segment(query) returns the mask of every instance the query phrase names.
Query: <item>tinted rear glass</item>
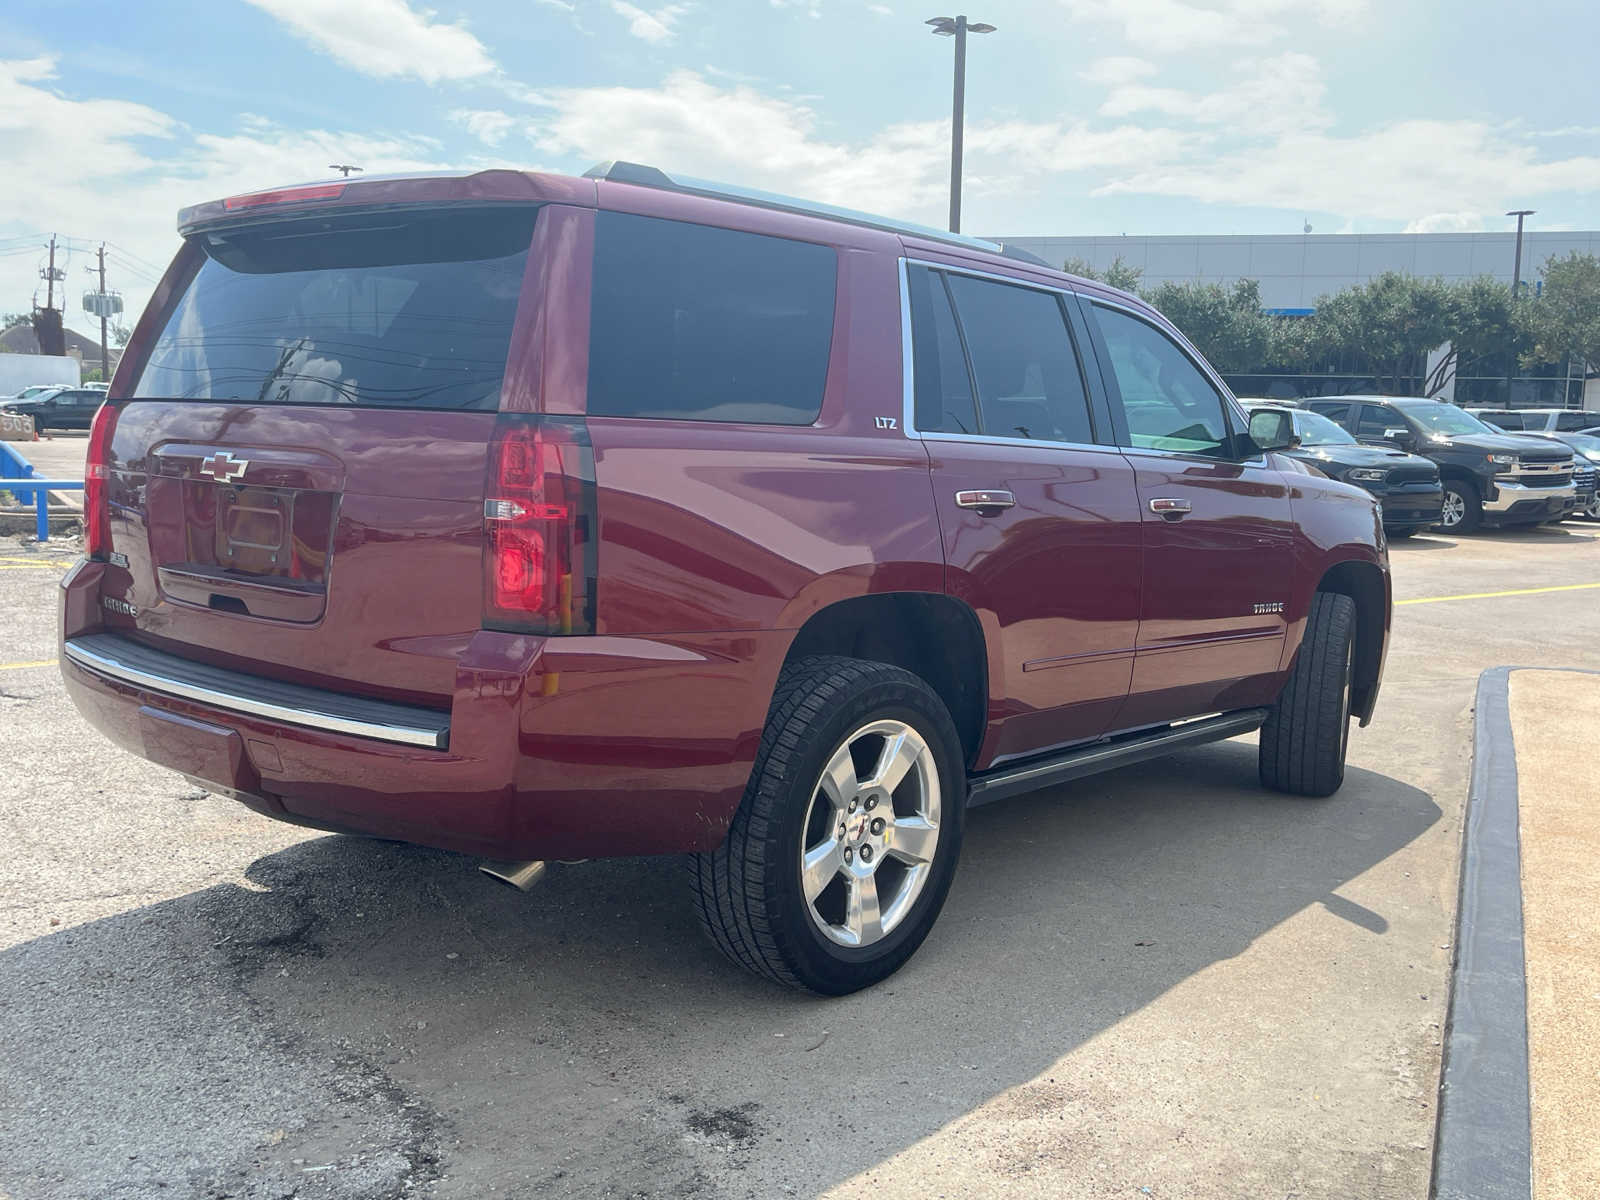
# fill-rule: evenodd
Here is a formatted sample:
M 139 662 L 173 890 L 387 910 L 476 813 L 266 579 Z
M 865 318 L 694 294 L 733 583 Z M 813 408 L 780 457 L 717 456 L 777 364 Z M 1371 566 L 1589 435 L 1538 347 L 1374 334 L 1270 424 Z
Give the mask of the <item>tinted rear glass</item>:
M 827 371 L 834 313 L 836 254 L 822 245 L 653 218 L 605 212 L 598 214 L 593 276 L 588 414 L 776 424 L 809 424 L 819 415 Z
M 261 403 L 472 409 L 496 409 L 536 210 L 523 208 L 363 214 L 279 222 L 197 235 L 207 256 L 167 322 L 134 388 L 134 397 Z

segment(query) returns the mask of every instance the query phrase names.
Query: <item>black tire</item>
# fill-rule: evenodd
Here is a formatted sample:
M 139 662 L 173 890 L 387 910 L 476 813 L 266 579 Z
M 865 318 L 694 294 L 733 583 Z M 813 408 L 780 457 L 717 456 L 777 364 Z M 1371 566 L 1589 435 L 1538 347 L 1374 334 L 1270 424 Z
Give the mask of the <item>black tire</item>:
M 1334 793 L 1343 783 L 1348 736 L 1356 611 L 1354 601 L 1346 595 L 1318 592 L 1314 596 L 1305 634 L 1287 683 L 1259 734 L 1259 777 L 1265 787 L 1292 794 L 1323 798 Z
M 1385 531 L 1386 537 L 1390 540 L 1401 540 L 1409 538 L 1418 532 L 1418 529 L 1414 527 L 1403 527 L 1405 528 L 1387 529 Z
M 699 920 L 714 943 L 732 961 L 775 982 L 828 995 L 842 995 L 867 987 L 896 971 L 918 949 L 940 912 L 955 872 L 964 828 L 967 786 L 959 736 L 944 704 L 921 678 L 891 665 L 847 658 L 808 657 L 786 667 L 779 678 L 748 787 L 723 844 L 713 852 L 692 855 L 688 863 Z M 820 791 L 823 768 L 856 731 L 876 720 L 903 722 L 927 743 L 938 779 L 940 808 L 937 837 L 922 884 L 897 924 L 877 942 L 862 946 L 841 946 L 824 934 L 802 887 L 800 857 L 808 840 L 807 817 Z
M 1452 506 L 1452 496 L 1459 498 L 1461 517 L 1452 525 L 1443 520 L 1435 527 L 1449 534 L 1471 534 L 1479 528 L 1483 519 L 1482 499 L 1475 485 L 1467 481 L 1447 480 L 1443 484 L 1445 509 L 1448 513 Z

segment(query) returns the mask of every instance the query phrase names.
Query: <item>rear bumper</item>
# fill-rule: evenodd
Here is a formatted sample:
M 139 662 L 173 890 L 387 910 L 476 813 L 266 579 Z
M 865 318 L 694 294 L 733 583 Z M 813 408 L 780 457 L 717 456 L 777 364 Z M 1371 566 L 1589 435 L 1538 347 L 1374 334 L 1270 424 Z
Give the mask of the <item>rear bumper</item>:
M 99 564 L 85 563 L 63 581 L 61 670 L 69 696 L 88 721 L 118 745 L 272 817 L 313 827 L 368 834 L 497 858 L 594 857 L 703 850 L 719 845 L 743 794 L 788 634 L 695 635 L 666 641 L 607 637 L 539 638 L 483 630 L 471 636 L 458 659 L 455 690 L 448 713 L 292 686 L 164 653 L 99 627 Z M 689 674 L 697 703 L 682 703 Z

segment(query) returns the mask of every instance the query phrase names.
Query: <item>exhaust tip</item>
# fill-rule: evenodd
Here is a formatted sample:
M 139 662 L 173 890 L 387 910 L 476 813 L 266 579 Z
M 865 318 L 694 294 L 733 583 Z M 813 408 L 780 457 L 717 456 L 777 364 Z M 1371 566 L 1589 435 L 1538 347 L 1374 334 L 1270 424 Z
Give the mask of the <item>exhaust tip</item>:
M 531 890 L 542 878 L 546 871 L 546 864 L 542 859 L 522 862 L 487 862 L 480 864 L 480 870 L 488 877 L 524 892 Z

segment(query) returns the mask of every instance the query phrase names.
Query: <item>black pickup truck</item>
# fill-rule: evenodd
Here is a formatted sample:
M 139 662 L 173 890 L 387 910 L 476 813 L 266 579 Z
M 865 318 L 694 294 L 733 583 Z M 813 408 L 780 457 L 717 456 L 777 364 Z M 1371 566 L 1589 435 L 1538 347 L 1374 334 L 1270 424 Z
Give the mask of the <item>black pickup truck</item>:
M 1424 398 L 1380 396 L 1341 396 L 1310 399 L 1305 406 L 1337 422 L 1364 443 L 1401 449 L 1428 458 L 1438 466 L 1444 495 L 1439 527 L 1447 533 L 1470 533 L 1482 525 L 1534 524 L 1562 519 L 1576 508 L 1573 453 L 1568 447 L 1545 439 L 1504 433 L 1450 403 Z

